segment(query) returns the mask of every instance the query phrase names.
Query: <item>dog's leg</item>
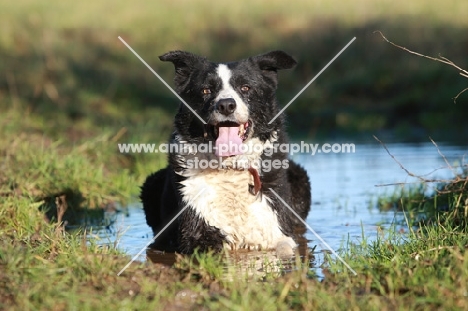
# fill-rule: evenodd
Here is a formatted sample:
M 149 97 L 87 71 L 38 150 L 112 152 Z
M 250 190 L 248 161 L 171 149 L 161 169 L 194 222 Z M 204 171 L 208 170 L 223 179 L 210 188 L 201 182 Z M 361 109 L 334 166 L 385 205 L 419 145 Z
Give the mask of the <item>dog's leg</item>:
M 289 162 L 289 167 L 287 171 L 287 178 L 291 188 L 291 192 L 294 193 L 291 200 L 292 204 L 292 208 L 298 213 L 301 218 L 305 220 L 310 210 L 311 200 L 311 187 L 308 175 L 304 168 L 294 162 L 291 159 Z M 300 222 L 293 216 L 296 223 Z
M 181 216 L 180 235 L 180 253 L 192 253 L 196 249 L 202 252 L 212 250 L 219 253 L 223 248 L 225 237 L 218 228 L 209 225 L 200 217 L 196 213 L 190 206 Z
M 142 187 L 140 198 L 142 202 L 146 217 L 146 222 L 152 229 L 154 235 L 158 234 L 174 216 L 178 212 L 177 208 L 177 204 L 175 196 L 175 192 L 170 181 L 169 169 L 165 168 L 148 176 Z M 178 223 L 176 220 L 171 226 L 161 233 L 152 245 L 153 248 L 164 251 L 174 251 L 178 249 L 177 240 L 177 233 Z
M 146 216 L 146 222 L 154 231 L 161 221 L 160 212 L 161 204 L 161 200 L 163 192 L 166 179 L 167 172 L 167 168 L 158 171 L 148 176 L 145 181 L 141 188 L 140 198 L 143 204 L 143 208 Z

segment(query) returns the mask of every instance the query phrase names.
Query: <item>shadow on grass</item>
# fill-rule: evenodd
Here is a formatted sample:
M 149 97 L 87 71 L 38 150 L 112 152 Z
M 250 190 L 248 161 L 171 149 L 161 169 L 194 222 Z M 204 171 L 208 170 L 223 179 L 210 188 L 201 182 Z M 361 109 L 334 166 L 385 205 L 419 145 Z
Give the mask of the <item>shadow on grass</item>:
M 43 203 L 39 206 L 39 210 L 45 214 L 47 221 L 60 225 L 67 229 L 79 227 L 81 228 L 92 227 L 108 227 L 112 225 L 112 221 L 110 217 L 106 217 L 106 213 L 114 213 L 118 211 L 117 207 L 115 202 L 108 202 L 97 208 L 89 208 L 87 205 L 87 199 L 79 191 L 71 189 L 66 189 L 55 195 L 41 199 Z

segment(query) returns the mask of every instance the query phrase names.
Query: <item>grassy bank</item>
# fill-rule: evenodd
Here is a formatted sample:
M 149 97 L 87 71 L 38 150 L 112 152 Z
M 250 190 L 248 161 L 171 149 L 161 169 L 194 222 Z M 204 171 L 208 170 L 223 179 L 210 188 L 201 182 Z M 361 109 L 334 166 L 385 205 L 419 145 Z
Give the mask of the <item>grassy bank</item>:
M 18 192 L 6 191 L 0 198 L 0 233 L 2 237 L 0 244 L 0 309 L 13 310 L 183 310 L 203 308 L 211 310 L 370 310 L 426 310 L 441 309 L 446 310 L 463 309 L 467 308 L 468 280 L 467 226 L 457 225 L 441 215 L 437 224 L 422 224 L 405 235 L 391 231 L 383 232 L 377 242 L 369 243 L 364 239 L 360 244 L 351 245 L 350 250 L 342 255 L 347 262 L 359 275 L 353 276 L 341 263 L 330 257 L 324 280 L 318 280 L 309 271 L 308 265 L 298 265 L 292 272 L 281 275 L 273 272 L 256 272 L 256 276 L 249 275 L 243 270 L 235 270 L 235 266 L 212 254 L 198 255 L 191 259 L 181 257 L 173 268 L 149 262 L 132 264 L 120 277 L 116 274 L 131 259 L 111 247 L 102 247 L 92 243 L 86 243 L 86 232 L 65 233 L 59 224 L 47 221 L 39 209 L 40 201 Z M 44 167 L 62 164 L 62 160 L 47 158 Z M 47 182 L 44 176 L 38 176 L 36 187 Z M 110 190 L 103 186 L 102 192 Z M 94 167 L 92 161 L 87 164 Z
M 171 49 L 189 50 L 217 60 L 229 60 L 278 48 L 292 53 L 300 62 L 294 71 L 282 73 L 278 96 L 284 104 L 325 65 L 338 50 L 354 36 L 358 39 L 288 111 L 291 132 L 299 137 L 334 139 L 343 133 L 366 137 L 368 132 L 386 131 L 408 140 L 431 136 L 451 137 L 466 143 L 466 93 L 454 105 L 451 98 L 466 86 L 466 81 L 450 68 L 407 55 L 383 42 L 373 31 L 379 29 L 391 40 L 430 55 L 443 54 L 466 69 L 466 20 L 467 3 L 451 0 L 439 5 L 430 5 L 422 1 L 363 1 L 335 4 L 300 0 L 294 4 L 278 0 L 226 5 L 205 1 L 178 1 L 138 2 L 108 1 L 80 2 L 55 1 L 43 2 L 25 0 L 0 3 L 0 187 L 0 310 L 175 310 L 196 308 L 239 310 L 401 310 L 466 309 L 468 297 L 467 209 L 466 179 L 440 185 L 440 192 L 428 197 L 424 187 L 386 199 L 384 205 L 408 211 L 408 223 L 414 225 L 407 235 L 386 230 L 376 242 L 355 244 L 342 257 L 359 273 L 355 277 L 335 259 L 329 258 L 325 280 L 318 280 L 305 265 L 284 274 L 263 272 L 255 277 L 233 271 L 224 260 L 211 254 L 180 258 L 173 268 L 151 263 L 135 263 L 121 275 L 116 275 L 131 258 L 110 246 L 99 246 L 89 238 L 89 228 L 101 219 L 103 211 L 135 199 L 145 175 L 165 165 L 164 156 L 155 154 L 123 154 L 118 152 L 117 143 L 158 143 L 168 138 L 177 101 L 156 79 L 116 38 L 120 35 L 169 82 L 172 78 L 172 67 L 157 60 L 157 56 Z M 63 229 L 72 225 L 82 226 L 71 233 Z
M 338 261 L 330 257 L 324 280 L 317 279 L 307 265 L 298 264 L 292 273 L 256 272 L 255 276 L 235 269 L 235 265 L 213 254 L 198 255 L 193 258 L 181 257 L 173 268 L 149 262 L 134 264 L 121 275 L 116 274 L 131 259 L 110 246 L 98 246 L 93 241 L 86 243 L 88 236 L 85 229 L 66 234 L 61 223 L 55 222 L 63 205 L 60 200 L 63 195 L 67 202 L 67 214 L 60 220 L 70 222 L 83 220 L 82 215 L 113 202 L 127 200 L 138 191 L 137 185 L 141 182 L 142 172 L 157 164 L 162 159 L 142 158 L 131 159 L 117 152 L 115 144 L 121 134 L 104 128 L 92 139 L 69 141 L 61 134 L 62 139 L 53 140 L 48 132 L 45 120 L 12 109 L 0 117 L 2 162 L 0 198 L 0 309 L 17 310 L 117 310 L 138 309 L 173 310 L 196 308 L 239 310 L 362 310 L 405 310 L 462 309 L 467 307 L 468 277 L 467 224 L 454 221 L 455 206 L 459 217 L 466 208 L 466 189 L 454 188 L 451 193 L 446 193 L 451 213 L 440 213 L 430 222 L 421 223 L 406 235 L 386 230 L 376 242 L 368 243 L 363 236 L 362 243 L 351 245 L 350 250 L 341 255 L 358 274 L 354 276 Z M 412 200 L 401 200 L 402 207 L 408 211 L 415 203 L 415 195 Z M 428 200 L 445 209 L 445 200 Z M 52 210 L 51 214 L 44 213 L 44 209 Z M 457 200 L 461 192 L 463 199 Z
M 11 108 L 0 114 L 0 153 L 2 157 L 0 175 L 0 198 L 12 202 L 16 201 L 38 207 L 51 218 L 57 219 L 56 211 L 57 207 L 56 198 L 62 196 L 66 201 L 66 210 L 62 220 L 77 225 L 94 209 L 100 210 L 136 199 L 139 192 L 139 187 L 148 171 L 156 170 L 166 163 L 163 154 L 127 154 L 119 152 L 118 145 L 121 141 L 131 142 L 146 136 L 142 126 L 112 127 L 100 127 L 88 124 L 81 127 L 79 123 L 68 124 L 52 123 L 55 121 L 17 108 Z
M 464 232 L 466 231 L 468 215 L 468 173 L 466 163 L 460 167 L 451 167 L 455 176 L 450 180 L 431 180 L 426 182 L 422 182 L 416 186 L 411 184 L 396 188 L 395 192 L 391 196 L 379 198 L 378 203 L 379 209 L 383 211 L 390 210 L 400 211 L 408 214 L 409 226 L 431 226 L 436 225 L 458 227 Z
M 439 140 L 449 139 L 462 141 L 468 135 L 463 117 L 467 112 L 467 92 L 454 104 L 452 99 L 466 86 L 466 80 L 452 68 L 410 55 L 385 43 L 374 31 L 379 29 L 392 41 L 431 56 L 445 56 L 464 68 L 468 67 L 464 53 L 468 38 L 465 30 L 467 23 L 463 15 L 467 8 L 464 2 L 452 0 L 441 4 L 427 4 L 422 1 L 362 1 L 337 5 L 303 0 L 292 4 L 281 1 L 259 1 L 243 5 L 212 4 L 208 1 L 159 1 L 154 3 L 101 1 L 77 3 L 56 1 L 40 4 L 33 1 L 9 2 L 0 4 L 0 57 L 5 60 L 0 65 L 0 99 L 1 104 L 23 102 L 31 111 L 55 118 L 57 110 L 61 112 L 59 119 L 65 122 L 87 121 L 115 126 L 131 120 L 144 123 L 151 119 L 166 123 L 176 110 L 177 102 L 164 87 L 116 37 L 121 36 L 156 70 L 168 81 L 172 80 L 173 66 L 159 62 L 157 56 L 174 49 L 190 50 L 218 61 L 228 61 L 276 49 L 284 49 L 300 61 L 294 70 L 281 73 L 278 95 L 281 103 L 285 104 L 355 35 L 357 40 L 287 111 L 290 121 L 289 130 L 294 136 L 328 139 L 346 135 L 370 139 L 368 132 L 397 135 L 399 140 L 426 140 L 428 135 Z

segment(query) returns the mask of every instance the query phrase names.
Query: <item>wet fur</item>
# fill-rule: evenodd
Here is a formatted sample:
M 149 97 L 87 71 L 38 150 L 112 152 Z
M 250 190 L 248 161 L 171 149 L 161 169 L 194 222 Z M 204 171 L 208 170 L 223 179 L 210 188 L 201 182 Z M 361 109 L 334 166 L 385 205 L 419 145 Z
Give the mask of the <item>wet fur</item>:
M 179 218 L 157 238 L 153 246 L 160 250 L 190 253 L 196 249 L 221 251 L 223 247 L 238 248 L 265 248 L 274 249 L 285 243 L 291 246 L 294 227 L 299 221 L 269 189 L 273 189 L 304 219 L 308 216 L 311 200 L 309 177 L 303 168 L 291 160 L 287 169 L 274 169 L 260 174 L 261 186 L 260 192 L 254 195 L 249 190 L 250 176 L 248 170 L 204 170 L 187 168 L 187 161 L 196 157 L 200 159 L 216 159 L 213 153 L 193 154 L 169 153 L 167 167 L 148 176 L 142 187 L 141 197 L 148 224 L 156 235 L 184 206 L 189 205 Z M 210 124 L 230 118 L 244 118 L 241 108 L 248 112 L 248 119 L 252 122 L 250 136 L 246 143 L 254 141 L 265 148 L 276 143 L 287 143 L 283 117 L 279 117 L 271 124 L 267 124 L 279 111 L 275 95 L 277 84 L 277 70 L 292 68 L 296 62 L 284 52 L 275 51 L 236 62 L 224 64 L 232 74 L 228 93 L 234 90 L 239 114 L 225 116 L 216 111 L 216 103 L 221 92 L 227 93 L 226 86 L 217 74 L 221 65 L 187 52 L 175 51 L 164 54 L 160 59 L 174 63 L 176 92 L 209 124 L 205 125 L 182 103 L 175 117 L 173 134 L 170 139 L 171 143 L 187 142 L 196 144 L 214 142 L 216 138 L 212 131 L 208 130 Z M 250 160 L 287 160 L 287 154 L 276 152 L 269 156 L 264 153 L 252 155 Z M 247 83 L 250 87 L 249 93 L 238 92 L 238 86 Z M 209 96 L 202 94 L 200 90 L 207 87 L 212 91 Z M 197 193 L 203 189 L 207 192 L 197 197 Z

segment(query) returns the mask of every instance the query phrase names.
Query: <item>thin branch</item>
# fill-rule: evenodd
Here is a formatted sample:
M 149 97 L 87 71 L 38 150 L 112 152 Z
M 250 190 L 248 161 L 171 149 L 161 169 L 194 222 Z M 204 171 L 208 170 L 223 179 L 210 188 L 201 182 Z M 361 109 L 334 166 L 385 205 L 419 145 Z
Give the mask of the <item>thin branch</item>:
M 464 89 L 460 92 L 453 98 L 454 102 L 455 104 L 456 102 L 456 101 L 460 95 L 464 93 L 464 92 L 468 90 L 468 87 Z M 460 73 L 461 75 L 468 78 L 468 75 L 464 75 L 461 73 Z
M 454 173 L 455 179 L 448 180 L 442 179 L 428 179 L 421 176 L 426 176 L 432 174 L 432 171 L 431 173 L 423 175 L 417 175 L 411 172 L 403 166 L 389 150 L 385 144 L 373 134 L 374 139 L 376 139 L 383 147 L 390 156 L 400 167 L 400 168 L 406 172 L 408 176 L 416 178 L 421 182 L 428 183 L 454 183 L 463 182 L 468 179 L 468 178 L 461 178 L 455 173 L 454 169 L 448 162 L 444 155 L 440 151 L 436 143 L 431 139 L 432 143 L 437 147 L 439 153 L 443 158 L 446 163 L 448 168 Z M 414 184 L 407 182 L 398 182 L 394 183 L 382 184 L 375 185 L 376 187 L 395 186 L 395 185 L 399 186 L 403 185 Z M 433 170 L 433 172 L 437 171 L 439 169 Z
M 414 177 L 424 182 L 428 182 L 428 180 L 419 176 L 415 174 L 414 174 L 407 169 L 397 160 L 393 154 L 391 154 L 386 145 L 374 135 L 373 134 L 374 139 L 376 139 L 383 147 L 390 156 L 400 167 L 402 169 L 406 172 L 409 176 Z
M 378 33 L 386 42 L 390 44 L 411 54 L 428 59 L 446 64 L 455 68 L 459 70 L 459 74 L 464 77 L 468 79 L 468 71 L 462 68 L 457 65 L 452 61 L 443 56 L 439 55 L 439 57 L 433 57 L 422 54 L 411 50 L 405 47 L 398 45 L 391 41 L 386 38 L 381 31 L 374 31 L 374 33 Z M 453 98 L 455 104 L 459 96 L 468 90 L 468 88 L 466 88 L 460 92 Z
M 455 64 L 455 63 L 446 58 L 441 56 L 437 57 L 438 58 L 428 56 L 417 52 L 415 52 L 405 47 L 396 44 L 390 41 L 384 36 L 382 32 L 378 31 L 374 31 L 374 33 L 379 33 L 384 40 L 392 45 L 396 47 L 404 50 L 412 54 L 432 60 L 440 62 L 451 66 L 457 69 L 461 72 L 462 75 L 468 75 L 468 71 L 463 69 Z
M 448 183 L 455 184 L 460 182 L 464 182 L 468 180 L 468 178 L 464 179 L 460 179 L 456 181 L 452 180 L 442 179 L 422 179 L 423 183 Z M 375 187 L 401 186 L 408 185 L 418 185 L 421 183 L 419 182 L 394 182 L 396 183 L 376 184 Z M 454 191 L 445 191 L 437 190 L 438 193 L 449 193 Z M 418 179 L 422 180 L 420 179 L 422 178 L 418 178 Z
M 454 176 L 458 176 L 457 175 L 455 171 L 451 165 L 446 158 L 444 154 L 443 155 L 435 141 L 430 137 L 429 138 L 433 144 L 436 148 L 439 154 L 443 159 L 447 166 L 452 172 Z

